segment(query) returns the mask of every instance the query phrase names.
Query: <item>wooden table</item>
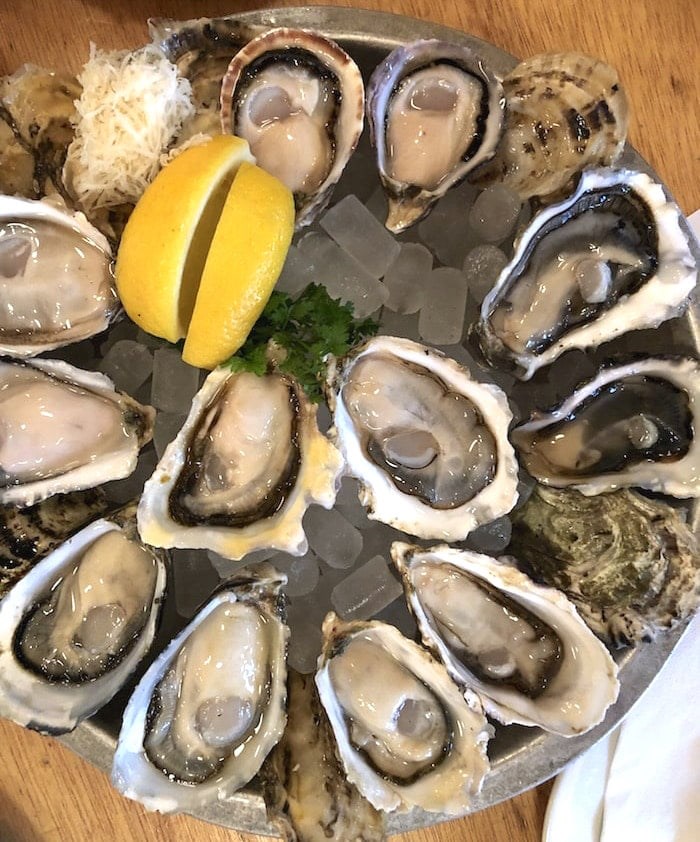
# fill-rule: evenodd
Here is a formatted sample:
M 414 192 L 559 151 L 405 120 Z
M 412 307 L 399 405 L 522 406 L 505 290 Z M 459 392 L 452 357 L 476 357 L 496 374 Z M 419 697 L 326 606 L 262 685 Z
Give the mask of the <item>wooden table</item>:
M 605 59 L 618 69 L 633 107 L 630 140 L 663 177 L 687 214 L 700 206 L 699 122 L 697 81 L 700 71 L 697 46 L 700 41 L 700 13 L 696 0 L 586 0 L 487 0 L 479 3 L 438 0 L 394 0 L 392 4 L 369 0 L 341 4 L 396 12 L 460 28 L 523 57 L 542 51 L 579 50 Z M 200 823 L 188 817 L 161 817 L 119 797 L 110 787 L 106 777 L 57 743 L 0 720 L 0 842 L 90 842 L 140 840 L 144 842 L 167 839 L 171 842 L 216 842 L 260 839 Z M 104 49 L 133 47 L 147 40 L 145 20 L 150 16 L 185 18 L 261 8 L 269 4 L 227 0 L 158 2 L 147 0 L 6 0 L 0 3 L 0 76 L 28 61 L 52 68 L 76 71 L 87 58 L 89 40 Z M 412 842 L 534 842 L 539 839 L 550 786 L 545 785 L 469 818 L 401 837 Z M 277 5 L 299 5 L 278 0 Z

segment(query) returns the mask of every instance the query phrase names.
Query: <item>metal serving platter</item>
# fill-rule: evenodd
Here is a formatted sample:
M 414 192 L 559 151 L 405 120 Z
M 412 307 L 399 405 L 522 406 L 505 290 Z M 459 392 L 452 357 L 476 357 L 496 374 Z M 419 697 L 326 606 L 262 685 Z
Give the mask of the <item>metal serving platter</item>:
M 601 725 L 581 737 L 567 739 L 544 733 L 539 729 L 518 726 L 496 727 L 496 735 L 487 748 L 492 768 L 485 780 L 481 793 L 473 800 L 471 811 L 475 812 L 516 795 L 556 774 L 565 764 L 599 740 L 620 721 L 657 674 L 685 630 L 681 627 L 659 636 L 654 642 L 615 654 L 621 669 L 621 694 Z M 230 17 L 241 24 L 266 27 L 287 26 L 319 30 L 340 43 L 356 60 L 366 81 L 374 68 L 388 52 L 397 46 L 420 38 L 436 38 L 466 44 L 499 74 L 504 75 L 517 63 L 515 58 L 489 43 L 450 28 L 386 13 L 329 7 L 304 7 L 251 12 Z M 104 771 L 110 770 L 123 709 L 135 684 L 152 660 L 185 622 L 176 615 L 172 600 L 166 601 L 162 626 L 152 648 L 151 656 L 128 685 L 104 709 L 61 740 L 74 751 Z M 194 812 L 195 817 L 223 826 L 264 835 L 278 835 L 267 822 L 263 802 L 253 786 L 224 802 Z M 664 332 L 671 350 L 696 353 L 700 343 L 698 310 L 691 308 L 684 318 L 662 327 L 654 333 Z M 436 824 L 451 817 L 415 810 L 404 814 L 393 814 L 388 817 L 388 833 L 398 833 Z M 656 174 L 637 153 L 628 146 L 622 164 Z M 698 506 L 688 514 L 697 524 Z

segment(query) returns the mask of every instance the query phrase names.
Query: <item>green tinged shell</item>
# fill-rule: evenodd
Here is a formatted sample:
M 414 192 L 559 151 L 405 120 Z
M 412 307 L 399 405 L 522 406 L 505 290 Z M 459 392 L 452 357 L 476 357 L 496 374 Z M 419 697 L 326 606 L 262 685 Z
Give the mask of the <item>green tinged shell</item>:
M 671 627 L 689 616 L 700 603 L 700 555 L 697 541 L 678 511 L 663 503 L 624 489 L 610 494 L 587 497 L 576 491 L 537 488 L 523 508 L 513 514 L 513 536 L 509 550 L 528 568 L 534 577 L 565 592 L 576 605 L 583 618 L 595 633 L 619 646 L 653 638 L 658 630 Z

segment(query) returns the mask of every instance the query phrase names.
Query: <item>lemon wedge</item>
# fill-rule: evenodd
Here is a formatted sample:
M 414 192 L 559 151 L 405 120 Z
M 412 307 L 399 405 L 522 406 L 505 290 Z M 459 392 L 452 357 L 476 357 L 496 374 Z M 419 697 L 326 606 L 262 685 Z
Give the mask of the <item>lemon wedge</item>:
M 184 151 L 164 167 L 145 191 L 128 220 L 120 243 L 115 270 L 117 289 L 124 308 L 131 319 L 147 332 L 174 342 L 185 336 L 193 311 L 198 287 L 211 242 L 235 174 L 242 162 L 253 162 L 247 142 L 234 136 L 220 136 Z
M 265 306 L 280 273 L 292 238 L 295 212 L 292 194 L 279 180 L 255 165 L 245 162 L 239 168 L 227 197 L 209 249 L 183 351 L 183 360 L 194 366 L 213 368 L 240 348 Z

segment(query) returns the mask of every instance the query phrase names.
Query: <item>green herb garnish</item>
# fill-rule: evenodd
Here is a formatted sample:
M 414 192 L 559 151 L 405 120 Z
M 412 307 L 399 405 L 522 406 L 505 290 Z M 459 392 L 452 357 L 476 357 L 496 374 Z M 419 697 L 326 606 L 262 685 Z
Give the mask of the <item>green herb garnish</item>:
M 274 291 L 242 348 L 226 363 L 234 372 L 247 371 L 263 376 L 273 359 L 278 369 L 297 378 L 313 402 L 319 402 L 322 396 L 321 383 L 325 369 L 324 358 L 328 353 L 339 357 L 365 338 L 374 335 L 379 327 L 372 319 L 355 320 L 352 304 L 332 299 L 324 286 L 310 284 L 296 301 L 282 292 Z

